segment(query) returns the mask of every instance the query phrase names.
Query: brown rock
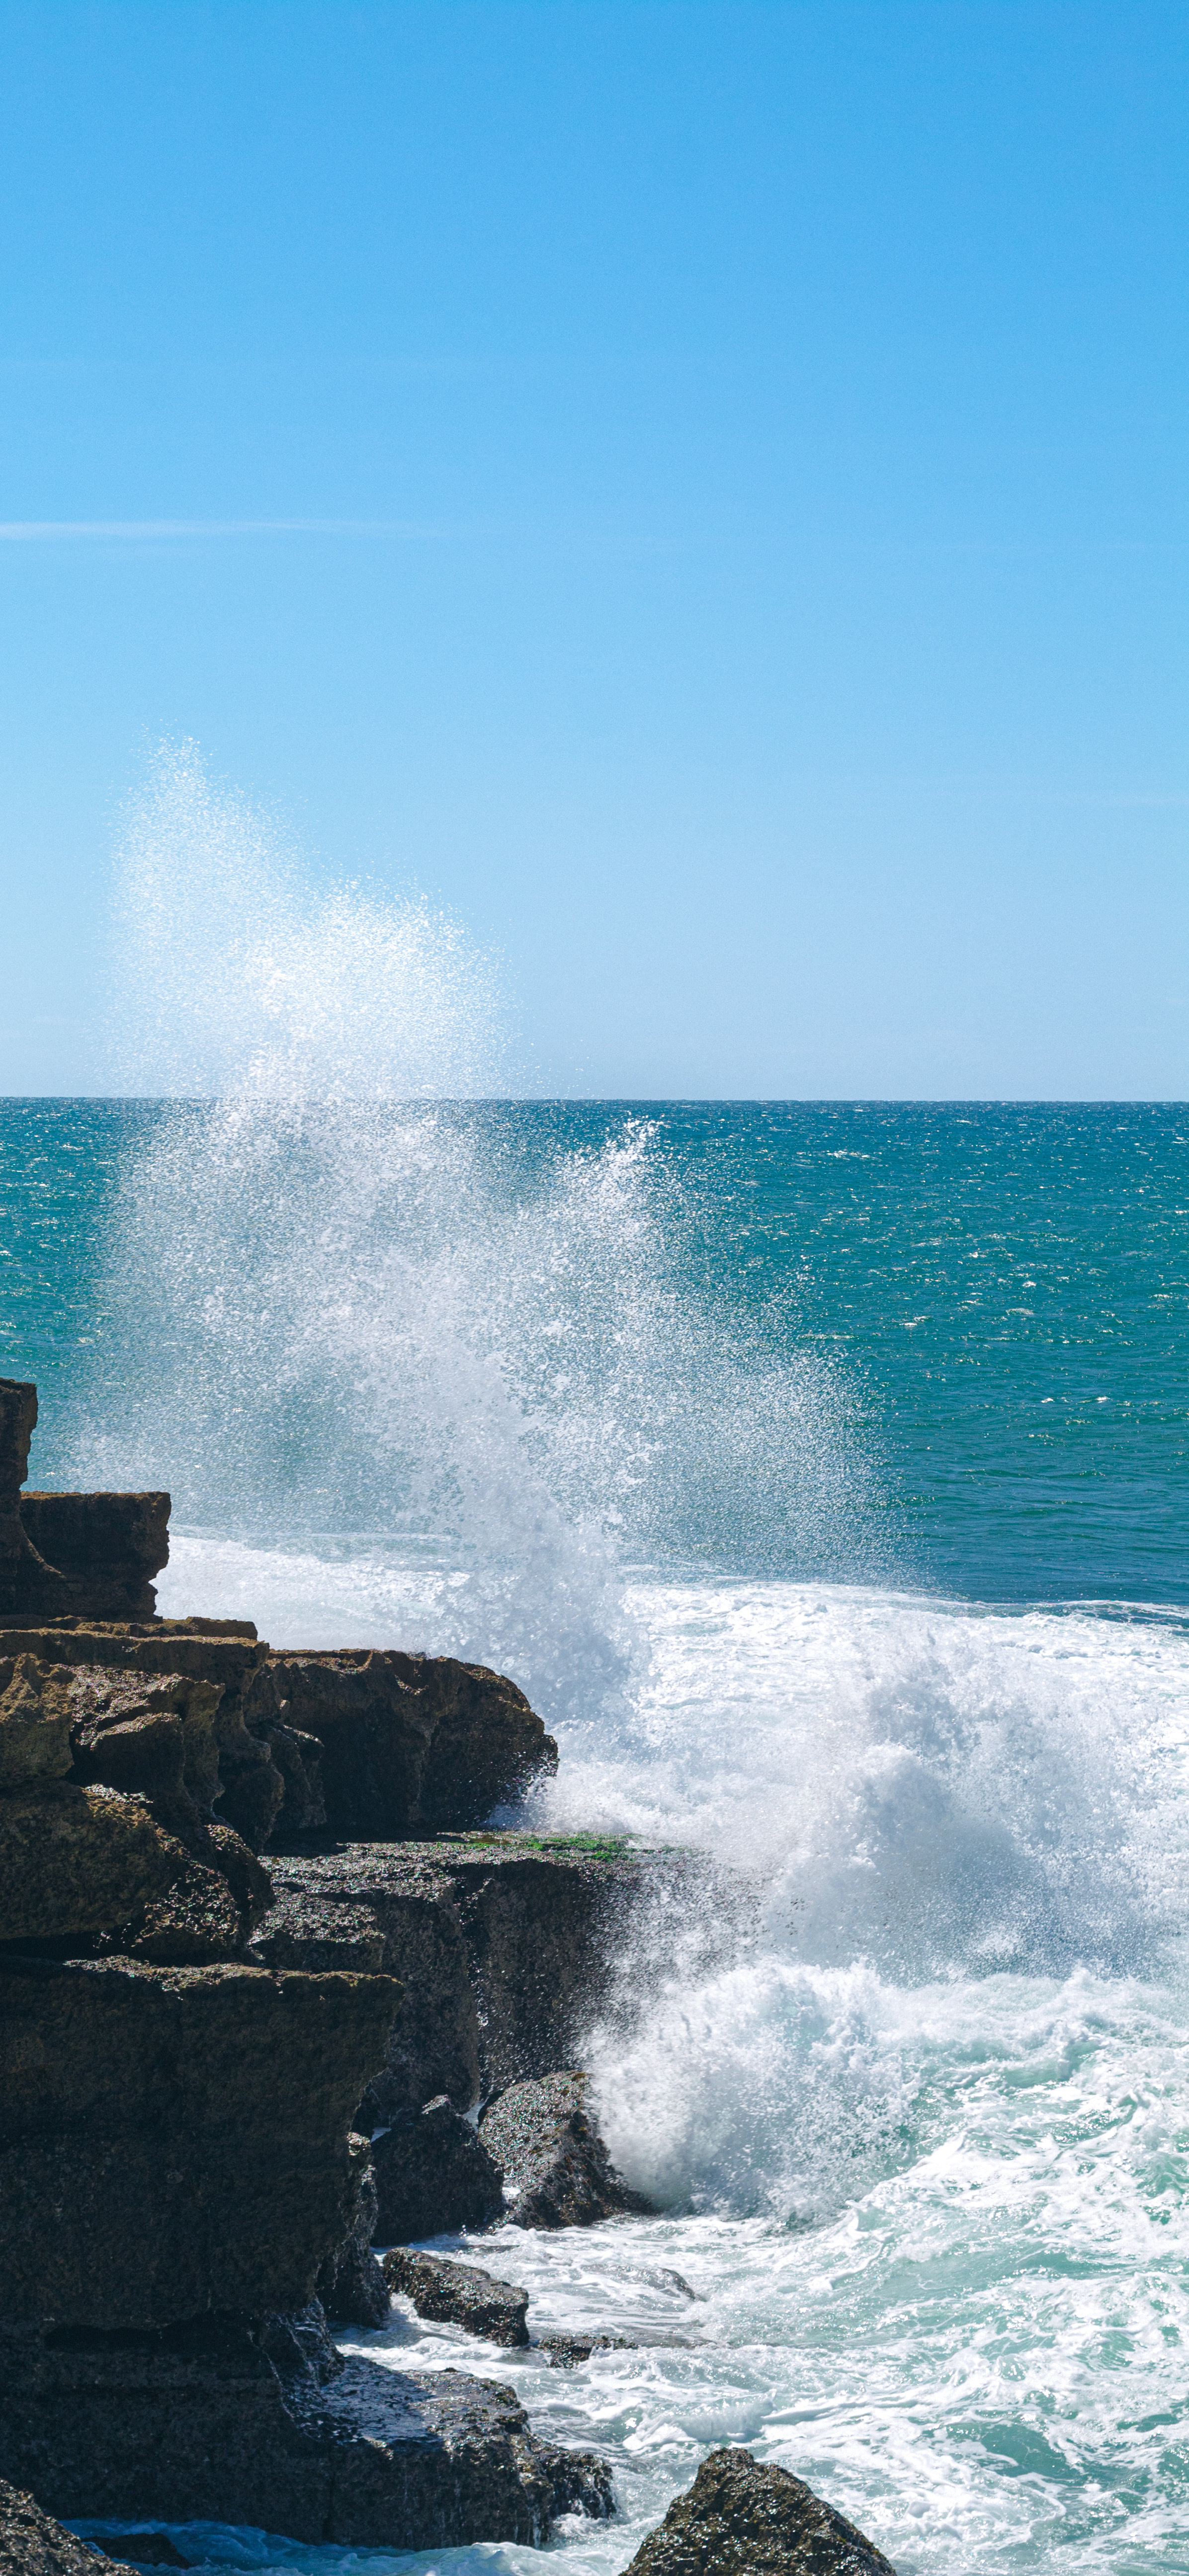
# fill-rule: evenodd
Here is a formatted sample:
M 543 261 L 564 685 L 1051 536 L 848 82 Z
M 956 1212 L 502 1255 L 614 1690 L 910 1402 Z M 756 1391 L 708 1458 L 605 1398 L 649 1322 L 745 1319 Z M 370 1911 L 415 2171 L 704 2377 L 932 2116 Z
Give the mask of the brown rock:
M 21 1495 L 19 1509 L 22 1528 L 40 1557 L 67 1579 L 73 1615 L 112 1619 L 150 1619 L 155 1613 L 156 1593 L 152 1578 L 168 1563 L 168 1523 L 171 1505 L 169 1493 L 63 1492 L 27 1491 Z
M 673 2503 L 664 2521 L 636 2553 L 625 2576 L 896 2576 L 889 2562 L 859 2530 L 796 2477 L 778 2467 L 758 2464 L 746 2449 L 714 2450 L 703 2464 L 691 2489 Z
M 33 1794 L 13 1793 L 0 1799 L 0 1941 L 86 1942 L 94 1935 L 115 1933 L 168 1890 L 183 1857 L 178 1846 L 158 1827 L 145 1800 L 101 1787 L 84 1788 L 58 1781 Z
M 429 2320 L 456 2323 L 467 2332 L 509 2348 L 528 2347 L 530 2340 L 527 2323 L 528 2292 L 493 2276 L 481 2268 L 399 2247 L 382 2256 L 382 2274 L 389 2289 L 409 2298 L 417 2314 Z
M 73 1677 L 67 1668 L 42 1664 L 30 1655 L 0 1658 L 0 1793 L 40 1785 L 68 1774 L 72 1766 L 70 1685 Z
M 35 1385 L 0 1377 L 0 1620 L 31 1616 L 45 1619 L 70 1613 L 70 1588 L 65 1577 L 42 1559 L 23 1526 L 20 1513 L 20 1490 L 27 1472 L 29 1445 L 39 1412 Z
M 506 1678 L 478 1666 L 391 1651 L 345 1650 L 273 1654 L 253 1686 L 247 1714 L 254 1727 L 276 1719 L 321 1743 L 321 1789 L 328 1832 L 355 1840 L 398 1838 L 420 1830 L 463 1829 L 477 1824 L 498 1804 L 517 1798 L 536 1775 L 557 1769 L 557 1748 L 522 1693 Z M 279 1840 L 300 1829 L 286 1807 L 277 1822 Z
M 319 2264 L 352 2233 L 362 2175 L 348 2143 L 354 2105 L 384 2051 L 398 1992 L 386 1977 L 276 1975 L 238 1964 L 170 1968 L 125 1959 L 81 1962 L 11 1961 L 0 1982 L 0 2319 L 63 2328 L 156 2328 L 217 2312 L 289 2311 L 309 2300 Z
M 481 2115 L 480 2140 L 503 2168 L 510 2222 L 524 2227 L 545 2229 L 589 2225 L 607 2217 L 630 2212 L 649 2213 L 651 2205 L 628 2187 L 613 2165 L 588 2108 L 588 2078 L 576 2069 L 509 2087 Z

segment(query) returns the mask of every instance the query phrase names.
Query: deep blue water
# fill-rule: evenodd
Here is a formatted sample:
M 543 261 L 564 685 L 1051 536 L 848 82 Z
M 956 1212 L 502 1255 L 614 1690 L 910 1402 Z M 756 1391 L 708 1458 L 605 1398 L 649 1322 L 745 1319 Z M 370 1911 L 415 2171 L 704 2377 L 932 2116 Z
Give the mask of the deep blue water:
M 651 1123 L 666 1260 L 716 1320 L 745 1327 L 750 1351 L 809 1352 L 826 1361 L 864 1477 L 849 1573 L 886 1574 L 967 1596 L 1014 1601 L 1074 1598 L 1180 1604 L 1189 1589 L 1189 1121 L 1180 1105 L 711 1103 L 524 1103 L 436 1113 L 484 1139 L 502 1199 L 531 1201 L 559 1157 L 594 1151 L 632 1120 Z M 51 1484 L 76 1473 L 80 1404 L 100 1415 L 124 1384 L 152 1409 L 121 1239 L 117 1194 L 165 1128 L 191 1117 L 196 1227 L 203 1225 L 203 1112 L 123 1101 L 15 1100 L 0 1104 L 0 1367 L 39 1382 L 43 1402 L 34 1473 Z M 772 1571 L 809 1571 L 804 1530 L 794 1542 L 772 1541 Z M 719 1516 L 708 1544 L 717 1561 L 730 1561 L 731 1538 Z M 699 1548 L 684 1525 L 672 1542 L 686 1556 Z

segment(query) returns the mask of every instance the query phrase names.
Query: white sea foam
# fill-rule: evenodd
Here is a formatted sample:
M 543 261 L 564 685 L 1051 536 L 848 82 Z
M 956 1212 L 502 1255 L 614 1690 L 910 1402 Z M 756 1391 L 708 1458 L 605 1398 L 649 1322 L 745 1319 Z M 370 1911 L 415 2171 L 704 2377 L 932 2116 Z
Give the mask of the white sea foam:
M 604 2354 L 572 2376 L 404 2319 L 365 2347 L 396 2364 L 472 2361 L 521 2388 L 543 2430 L 602 2443 L 616 2463 L 622 2519 L 565 2531 L 555 2551 L 580 2576 L 614 2576 L 711 2441 L 742 2441 L 806 2475 L 873 2534 L 905 2576 L 977 2576 L 1057 2565 L 1139 2576 L 1189 2566 L 1184 2544 L 1189 2136 L 1182 1911 L 1189 1646 L 1176 1620 L 946 1604 L 852 1579 L 870 1558 L 866 1470 L 836 1373 L 744 1329 L 691 1285 L 681 1195 L 646 1125 L 528 1166 L 499 1120 L 448 1104 L 495 1081 L 489 978 L 450 929 L 343 894 L 321 908 L 258 818 L 209 790 L 190 754 L 163 767 L 132 835 L 133 929 L 121 986 L 148 1041 L 124 1052 L 129 1088 L 230 1095 L 169 1113 L 126 1173 L 110 1260 L 110 1352 L 79 1458 L 87 1478 L 172 1483 L 181 1521 L 159 1606 L 253 1616 L 276 1643 L 398 1642 L 505 1664 L 559 1733 L 562 1771 L 533 1804 L 537 1821 L 696 1845 L 734 1875 L 678 1918 L 641 1914 L 621 1985 L 587 2048 L 606 2132 L 623 2166 L 670 2214 L 570 2241 L 505 2232 L 482 2257 L 532 2289 L 531 2321 L 640 2331 L 639 2350 Z M 351 2555 L 208 2532 L 215 2559 L 329 2570 Z M 494 2546 L 399 2561 L 406 2568 L 529 2572 L 536 2553 Z M 660 2280 L 675 2267 L 700 2294 L 692 2303 Z

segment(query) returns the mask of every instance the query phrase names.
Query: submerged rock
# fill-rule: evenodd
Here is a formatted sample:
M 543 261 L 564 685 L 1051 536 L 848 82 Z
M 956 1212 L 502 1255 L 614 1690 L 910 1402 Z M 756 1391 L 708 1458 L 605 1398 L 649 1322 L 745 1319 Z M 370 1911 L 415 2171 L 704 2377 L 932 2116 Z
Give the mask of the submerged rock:
M 634 2338 L 605 2333 L 569 2333 L 557 2331 L 537 2337 L 535 2346 L 553 2368 L 576 2368 L 588 2361 L 595 2352 L 616 2349 L 639 2349 Z
M 372 2140 L 372 2158 L 378 2199 L 377 2242 L 402 2245 L 439 2234 L 481 2229 L 503 2211 L 503 2173 L 470 2123 L 441 2095 L 416 2112 L 404 2113 Z
M 390 2290 L 409 2297 L 417 2314 L 429 2320 L 455 2323 L 471 2333 L 510 2348 L 527 2347 L 530 2341 L 526 2320 L 529 2292 L 477 2268 L 443 2258 L 413 2252 L 403 2247 L 390 2250 L 382 2259 L 383 2277 Z
M 122 2531 L 118 2536 L 118 2541 L 127 2558 L 135 2567 L 162 2566 L 178 2569 L 190 2568 L 196 2563 L 180 2552 L 167 2534 L 154 2528 L 138 2531 Z
M 804 2482 L 776 2466 L 758 2464 L 746 2449 L 732 2448 L 712 2452 L 699 2471 L 693 2487 L 675 2501 L 661 2525 L 644 2541 L 625 2576 L 896 2576 L 891 2564 L 853 2524 L 814 2494 Z
M 98 2544 L 89 2545 L 45 2512 L 32 2496 L 0 2478 L 0 2569 L 4 2576 L 105 2576 L 105 2571 L 115 2571 L 115 2576 L 133 2576 L 125 2561 L 105 2555 Z
M 480 2141 L 503 2167 L 509 2220 L 520 2227 L 544 2229 L 589 2225 L 605 2218 L 626 2213 L 652 2214 L 652 2205 L 632 2190 L 614 2168 L 588 2109 L 589 2078 L 580 2070 L 569 2070 L 508 2087 L 481 2115 Z

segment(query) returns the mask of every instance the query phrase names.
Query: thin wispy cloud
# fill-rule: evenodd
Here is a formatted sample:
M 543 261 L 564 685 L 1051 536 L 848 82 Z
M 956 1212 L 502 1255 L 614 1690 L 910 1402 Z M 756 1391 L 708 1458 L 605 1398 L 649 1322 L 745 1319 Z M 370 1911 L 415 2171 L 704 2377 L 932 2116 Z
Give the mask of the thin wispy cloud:
M 409 522 L 381 520 L 311 519 L 26 521 L 0 522 L 0 542 L 28 542 L 79 539 L 120 539 L 147 540 L 285 534 L 416 539 L 444 535 L 446 530 Z

